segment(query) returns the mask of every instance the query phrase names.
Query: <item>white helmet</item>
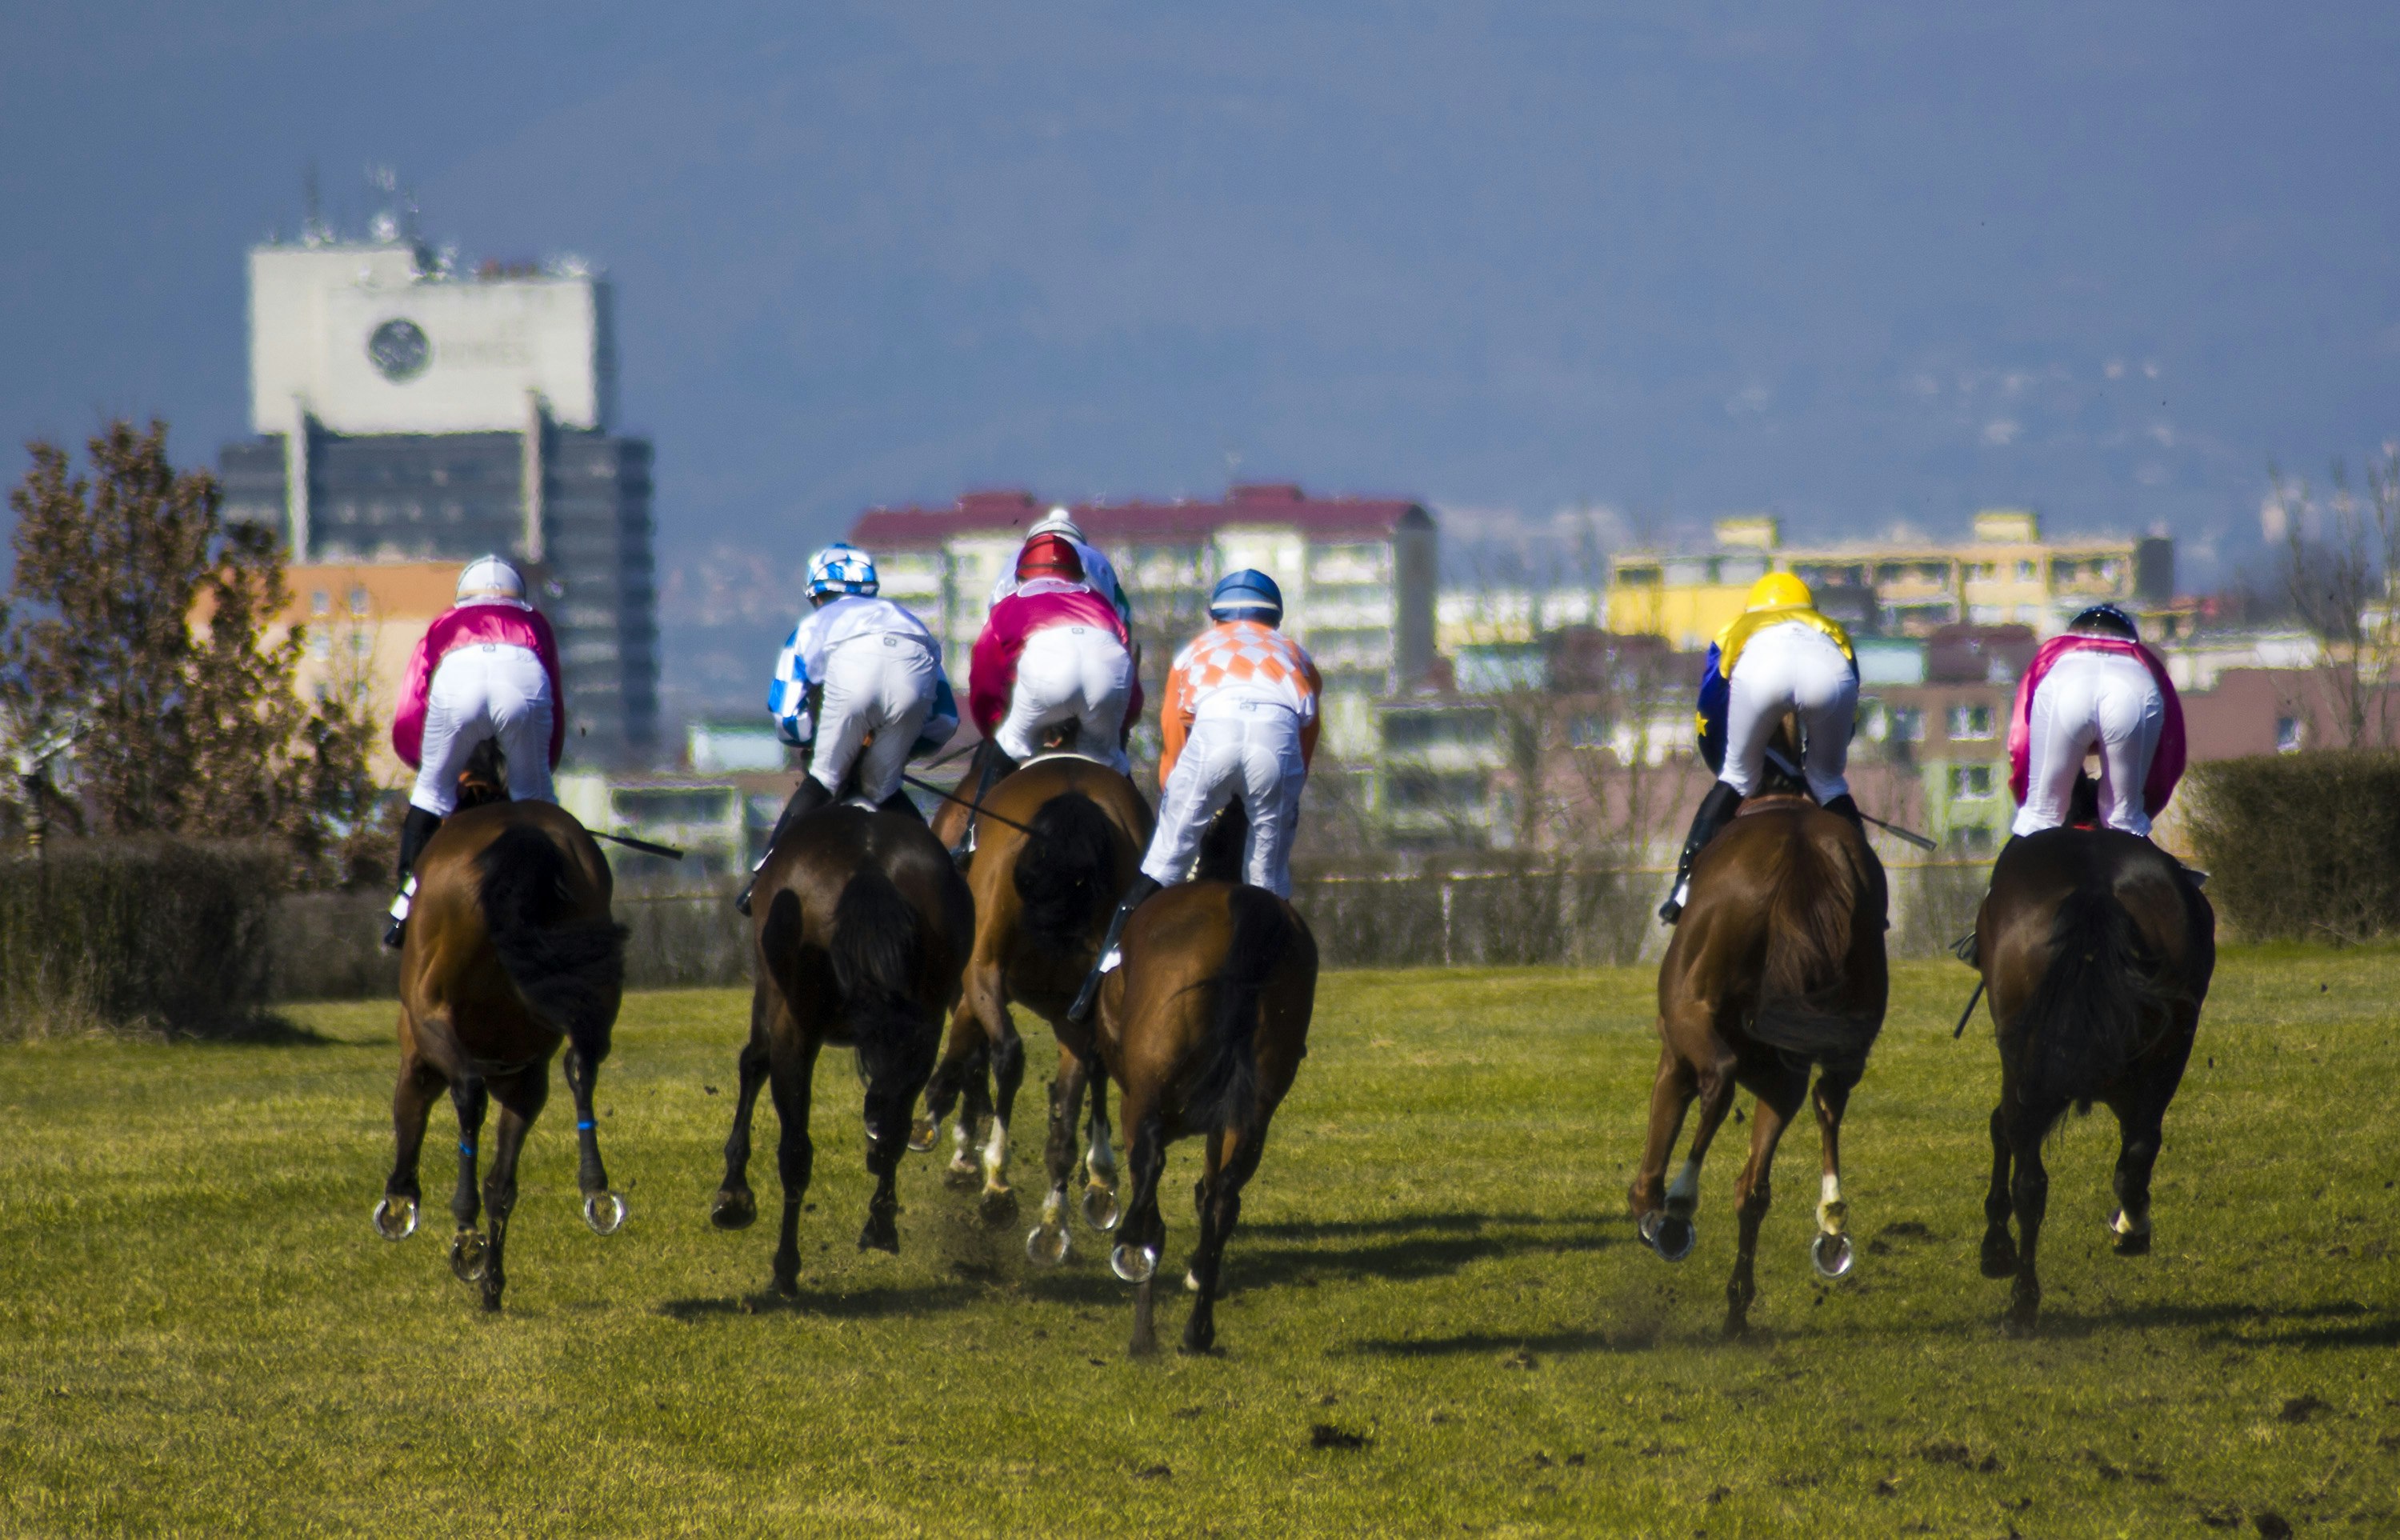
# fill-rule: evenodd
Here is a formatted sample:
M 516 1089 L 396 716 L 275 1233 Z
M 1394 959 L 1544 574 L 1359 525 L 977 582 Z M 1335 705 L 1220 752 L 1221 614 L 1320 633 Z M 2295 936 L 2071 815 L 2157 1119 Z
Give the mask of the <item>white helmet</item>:
M 510 562 L 496 554 L 477 558 L 462 570 L 456 592 L 456 602 L 464 603 L 476 599 L 502 598 L 523 602 L 525 597 L 525 587 L 522 575 Z
M 813 597 L 838 593 L 854 595 L 876 595 L 880 585 L 875 565 L 869 553 L 844 541 L 837 541 L 817 551 L 810 559 L 805 591 Z
M 1045 533 L 1060 534 L 1079 543 L 1084 543 L 1085 538 L 1084 532 L 1064 505 L 1052 508 L 1046 516 L 1027 531 L 1028 538 Z

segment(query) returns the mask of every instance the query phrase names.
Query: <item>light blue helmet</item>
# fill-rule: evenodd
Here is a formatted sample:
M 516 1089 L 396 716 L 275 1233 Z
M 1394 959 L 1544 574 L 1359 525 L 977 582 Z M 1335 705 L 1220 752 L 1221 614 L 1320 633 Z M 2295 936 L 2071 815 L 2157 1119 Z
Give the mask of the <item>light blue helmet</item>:
M 1283 614 L 1283 603 L 1278 585 L 1267 575 L 1255 569 L 1241 569 L 1221 579 L 1212 590 L 1207 611 L 1214 620 L 1256 620 L 1272 626 L 1279 623 Z
M 874 595 L 879 592 L 880 580 L 873 560 L 866 552 L 845 542 L 836 542 L 820 550 L 810 559 L 806 592 L 812 596 L 839 593 L 857 595 Z

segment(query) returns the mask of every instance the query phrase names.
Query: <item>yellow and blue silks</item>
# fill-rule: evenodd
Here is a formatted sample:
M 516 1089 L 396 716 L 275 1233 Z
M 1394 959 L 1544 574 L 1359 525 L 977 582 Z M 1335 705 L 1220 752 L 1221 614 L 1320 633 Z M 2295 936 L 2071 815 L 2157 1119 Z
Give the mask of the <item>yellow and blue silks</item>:
M 1699 691 L 1696 720 L 1700 754 L 1712 773 L 1722 773 L 1726 743 L 1726 718 L 1730 691 L 1730 676 L 1745 646 L 1754 633 L 1770 626 L 1796 622 L 1816 629 L 1832 640 L 1847 659 L 1855 676 L 1858 667 L 1853 647 L 1844 628 L 1805 603 L 1752 608 L 1729 621 L 1711 646 Z

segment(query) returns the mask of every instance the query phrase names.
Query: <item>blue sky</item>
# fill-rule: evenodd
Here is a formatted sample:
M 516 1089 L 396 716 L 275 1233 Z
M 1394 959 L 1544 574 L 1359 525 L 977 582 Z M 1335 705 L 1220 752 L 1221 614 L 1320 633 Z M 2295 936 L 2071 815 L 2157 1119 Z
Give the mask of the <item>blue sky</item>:
M 1766 508 L 1810 536 L 1958 529 L 1976 505 L 2032 503 L 2061 528 L 2174 528 L 2198 582 L 2242 572 L 2270 460 L 2314 473 L 2400 433 L 2399 12 L 2387 6 L 899 6 L 27 5 L 0 19 L 0 432 L 80 436 L 102 412 L 166 415 L 186 459 L 243 430 L 242 248 L 298 221 L 303 169 L 317 163 L 334 212 L 363 222 L 362 165 L 393 162 L 418 195 L 428 235 L 475 258 L 582 252 L 617 281 L 625 427 L 657 441 L 661 564 L 675 571 L 760 551 L 779 565 L 870 503 L 947 499 L 965 485 L 1018 484 L 1065 495 L 1206 493 L 1240 475 L 1427 497 L 1456 537 L 1534 525 L 1587 501 L 1643 530 Z

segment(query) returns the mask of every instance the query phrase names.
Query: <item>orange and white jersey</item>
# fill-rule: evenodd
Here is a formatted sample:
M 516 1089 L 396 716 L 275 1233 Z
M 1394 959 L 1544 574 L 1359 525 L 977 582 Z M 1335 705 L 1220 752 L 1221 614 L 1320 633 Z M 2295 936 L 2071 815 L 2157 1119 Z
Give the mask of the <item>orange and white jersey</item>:
M 1179 652 L 1171 665 L 1161 712 L 1164 743 L 1160 769 L 1162 785 L 1172 770 L 1193 721 L 1206 715 L 1234 715 L 1270 705 L 1290 713 L 1298 731 L 1303 765 L 1312 757 L 1318 731 L 1318 703 L 1322 687 L 1318 670 L 1303 647 L 1274 628 L 1254 620 L 1229 620 L 1213 625 Z

